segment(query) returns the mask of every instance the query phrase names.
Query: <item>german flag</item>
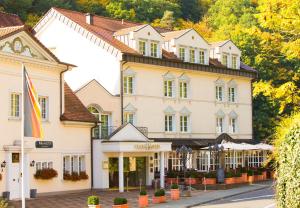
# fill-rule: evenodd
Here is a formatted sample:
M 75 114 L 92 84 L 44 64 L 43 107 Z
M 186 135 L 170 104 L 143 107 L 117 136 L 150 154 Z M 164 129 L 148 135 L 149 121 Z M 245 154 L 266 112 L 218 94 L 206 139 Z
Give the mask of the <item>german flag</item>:
M 24 77 L 23 82 L 24 101 L 23 99 L 24 105 L 24 136 L 26 137 L 43 138 L 43 131 L 41 123 L 42 118 L 41 117 L 41 111 L 40 106 L 38 101 L 38 97 L 35 89 L 30 79 L 26 70 L 25 65 L 23 68 L 23 75 Z

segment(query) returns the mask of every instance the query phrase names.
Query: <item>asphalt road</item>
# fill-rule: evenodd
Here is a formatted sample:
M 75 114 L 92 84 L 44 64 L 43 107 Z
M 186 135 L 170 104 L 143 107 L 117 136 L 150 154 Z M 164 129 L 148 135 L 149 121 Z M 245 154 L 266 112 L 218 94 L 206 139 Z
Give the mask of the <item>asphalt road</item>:
M 216 201 L 204 205 L 200 205 L 193 208 L 276 208 L 274 197 L 274 192 L 273 188 L 267 188 L 265 189 L 259 190 L 247 193 Z

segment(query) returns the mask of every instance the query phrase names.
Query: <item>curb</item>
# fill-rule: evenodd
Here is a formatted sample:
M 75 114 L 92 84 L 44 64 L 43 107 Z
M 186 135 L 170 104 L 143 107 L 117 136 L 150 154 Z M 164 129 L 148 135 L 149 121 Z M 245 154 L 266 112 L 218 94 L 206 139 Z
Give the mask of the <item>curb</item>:
M 213 202 L 215 201 L 224 199 L 229 198 L 231 197 L 240 195 L 246 193 L 250 193 L 255 191 L 262 190 L 267 188 L 272 187 L 272 185 L 268 186 L 267 185 L 264 187 L 260 187 L 256 189 L 251 190 L 249 191 L 250 190 L 245 190 L 245 191 L 234 194 L 233 194 L 226 196 L 210 200 L 203 202 L 202 202 L 195 204 L 186 206 L 186 208 L 192 208 L 192 207 L 201 205 L 211 203 L 209 202 Z

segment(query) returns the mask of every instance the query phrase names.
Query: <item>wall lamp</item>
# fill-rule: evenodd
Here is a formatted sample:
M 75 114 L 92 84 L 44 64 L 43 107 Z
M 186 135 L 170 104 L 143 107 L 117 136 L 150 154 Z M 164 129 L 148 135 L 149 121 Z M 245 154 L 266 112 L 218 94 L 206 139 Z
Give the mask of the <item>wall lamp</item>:
M 35 161 L 34 160 L 30 162 L 30 167 L 34 167 L 35 165 Z
M 1 168 L 5 168 L 6 166 L 6 161 L 3 161 L 1 164 Z

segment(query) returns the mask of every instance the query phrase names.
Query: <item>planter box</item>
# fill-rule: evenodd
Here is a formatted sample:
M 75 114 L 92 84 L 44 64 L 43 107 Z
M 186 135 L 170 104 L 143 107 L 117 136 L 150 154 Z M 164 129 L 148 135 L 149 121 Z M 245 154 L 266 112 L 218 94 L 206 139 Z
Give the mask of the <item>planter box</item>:
M 248 176 L 248 181 L 249 183 L 253 183 L 255 181 L 255 177 L 253 176 Z
M 234 177 L 234 178 L 235 183 L 239 184 L 237 183 L 243 183 L 243 177 L 242 176 L 240 177 Z
M 171 189 L 171 199 L 174 200 L 179 200 L 180 198 L 180 190 L 178 189 Z
M 247 173 L 242 173 L 242 177 L 241 175 L 243 183 L 247 182 Z
M 235 182 L 235 177 L 230 177 L 232 178 L 225 178 L 224 183 L 227 184 L 234 184 Z
M 254 177 L 254 181 L 262 181 L 263 179 L 263 175 L 255 175 Z
M 216 178 L 203 178 L 202 180 L 202 184 L 211 185 L 215 185 L 216 183 Z
M 267 178 L 267 171 L 264 171 L 262 172 L 263 178 L 261 179 L 266 180 Z
M 185 178 L 185 184 L 189 185 L 191 185 L 189 184 L 194 185 L 198 183 L 198 179 L 196 178 Z
M 166 201 L 166 196 L 160 196 L 158 197 L 154 196 L 153 199 L 153 203 L 156 204 L 161 203 L 165 203 Z
M 139 207 L 141 208 L 148 207 L 149 204 L 148 199 L 148 195 L 140 195 L 139 198 Z
M 179 183 L 179 179 L 177 178 L 166 178 L 166 183 L 169 184 L 178 184 Z
M 112 205 L 112 208 L 129 208 L 128 204 L 123 204 L 121 205 Z
M 89 208 L 101 208 L 101 205 L 88 205 Z

